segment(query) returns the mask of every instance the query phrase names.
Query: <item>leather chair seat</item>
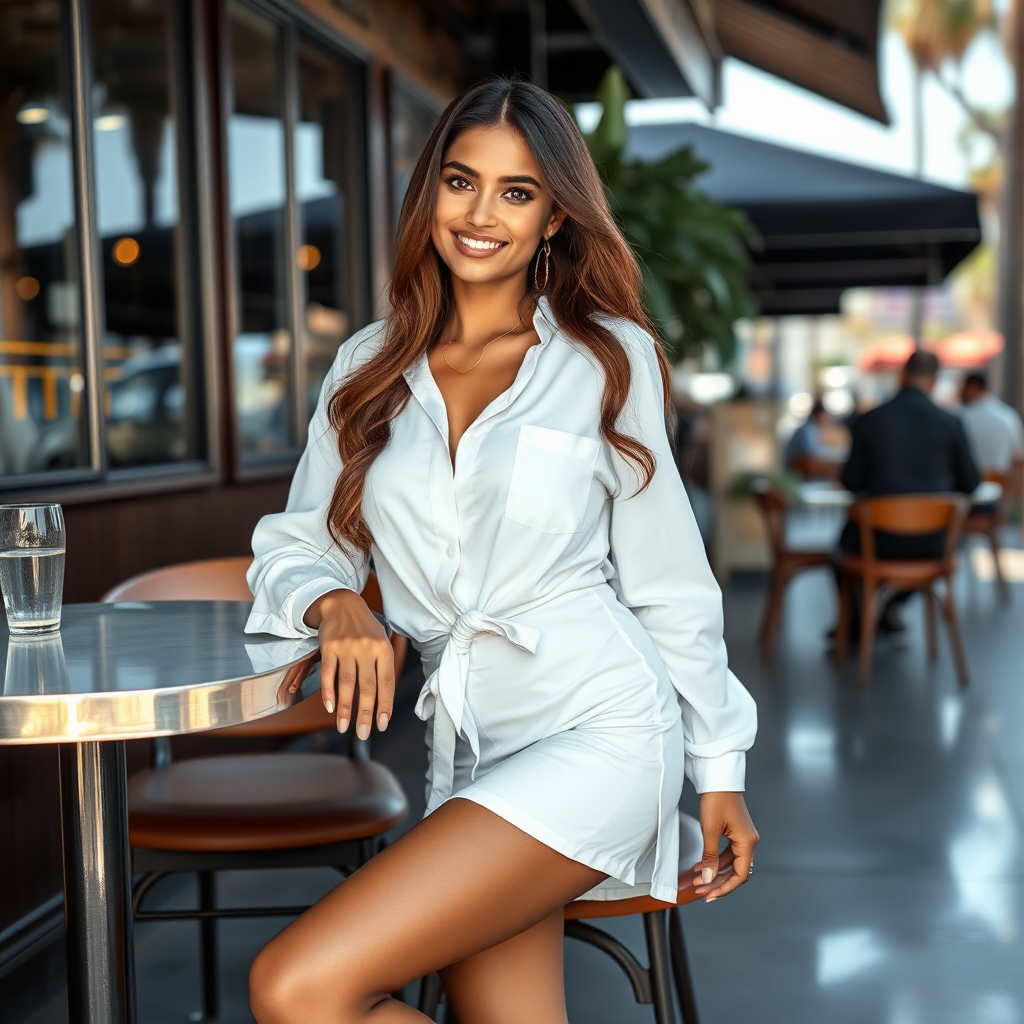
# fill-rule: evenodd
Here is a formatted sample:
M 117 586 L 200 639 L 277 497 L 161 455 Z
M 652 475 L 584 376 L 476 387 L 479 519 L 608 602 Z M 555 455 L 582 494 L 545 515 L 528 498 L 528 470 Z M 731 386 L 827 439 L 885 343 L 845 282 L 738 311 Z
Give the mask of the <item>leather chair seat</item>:
M 944 566 L 940 560 L 927 560 L 879 560 L 874 563 L 874 577 L 880 581 L 892 580 L 911 586 L 918 583 L 923 585 L 942 576 Z M 843 555 L 838 560 L 838 568 L 860 576 L 864 573 L 865 562 L 861 557 L 853 555 Z
M 674 905 L 646 895 L 616 900 L 577 900 L 564 907 L 564 919 L 569 921 L 617 917 L 663 911 Z M 698 820 L 689 815 L 680 814 L 680 826 L 678 896 L 675 906 L 682 906 L 702 898 L 694 892 L 694 877 L 693 866 L 703 858 L 703 839 Z M 720 871 L 731 866 L 733 859 L 731 849 L 727 848 L 720 856 Z
M 181 851 L 246 851 L 296 848 L 368 838 L 382 834 L 405 818 L 408 808 L 406 797 L 394 775 L 380 764 L 328 754 L 306 753 L 272 753 L 198 758 L 144 771 L 132 776 L 128 784 L 129 829 L 131 847 Z

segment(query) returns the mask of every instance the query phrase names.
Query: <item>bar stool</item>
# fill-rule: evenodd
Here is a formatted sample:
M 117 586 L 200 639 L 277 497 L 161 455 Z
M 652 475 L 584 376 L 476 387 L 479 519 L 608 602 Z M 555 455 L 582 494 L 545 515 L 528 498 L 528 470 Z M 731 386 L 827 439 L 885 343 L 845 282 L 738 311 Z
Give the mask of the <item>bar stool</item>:
M 577 900 L 564 907 L 565 935 L 593 946 L 610 956 L 627 976 L 638 1004 L 653 1005 L 655 1024 L 674 1024 L 677 1020 L 673 995 L 674 985 L 683 1024 L 699 1024 L 698 1015 L 683 933 L 680 908 L 699 899 L 693 888 L 693 865 L 702 860 L 703 840 L 698 820 L 680 813 L 680 849 L 677 903 L 673 905 L 644 896 L 620 900 Z M 630 950 L 611 934 L 586 921 L 629 916 L 642 913 L 649 966 L 645 968 Z M 439 974 L 433 973 L 422 980 L 418 1009 L 432 1020 L 445 996 Z M 733 860 L 731 849 L 726 849 L 720 859 L 720 874 L 730 872 Z
M 369 743 L 357 740 L 352 730 L 347 755 L 282 752 L 212 756 L 171 762 L 169 742 L 157 742 L 153 767 L 133 775 L 128 782 L 129 831 L 134 873 L 143 875 L 134 886 L 133 905 L 135 920 L 199 920 L 204 1020 L 217 1017 L 219 1000 L 216 925 L 217 918 L 298 915 L 306 906 L 218 908 L 214 880 L 217 871 L 294 867 L 332 867 L 345 876 L 375 854 L 385 833 L 405 818 L 409 805 L 400 784 L 387 768 L 369 759 Z M 244 577 L 250 558 L 229 558 L 177 565 L 138 576 L 114 588 L 102 599 L 107 602 L 197 599 L 220 600 L 252 600 Z M 205 734 L 217 737 L 295 736 L 334 727 L 334 720 L 316 694 L 277 715 Z M 144 910 L 143 899 L 159 880 L 175 872 L 196 872 L 199 882 L 199 908 L 192 910 Z M 380 592 L 373 574 L 363 594 L 372 609 L 380 611 Z M 395 638 L 397 674 L 405 651 L 405 638 Z

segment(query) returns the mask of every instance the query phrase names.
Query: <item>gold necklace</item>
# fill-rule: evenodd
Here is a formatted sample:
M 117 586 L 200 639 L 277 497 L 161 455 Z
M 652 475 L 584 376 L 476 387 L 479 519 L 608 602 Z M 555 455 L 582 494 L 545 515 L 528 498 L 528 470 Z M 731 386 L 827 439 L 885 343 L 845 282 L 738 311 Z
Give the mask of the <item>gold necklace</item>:
M 461 370 L 451 364 L 447 357 L 447 350 L 453 342 L 454 339 L 450 339 L 442 349 L 442 357 L 447 366 L 455 372 L 461 374 L 466 374 L 479 365 L 488 347 L 497 341 L 513 333 L 517 327 L 523 326 L 522 316 L 512 328 L 488 342 L 484 346 L 477 361 L 471 366 L 465 370 Z

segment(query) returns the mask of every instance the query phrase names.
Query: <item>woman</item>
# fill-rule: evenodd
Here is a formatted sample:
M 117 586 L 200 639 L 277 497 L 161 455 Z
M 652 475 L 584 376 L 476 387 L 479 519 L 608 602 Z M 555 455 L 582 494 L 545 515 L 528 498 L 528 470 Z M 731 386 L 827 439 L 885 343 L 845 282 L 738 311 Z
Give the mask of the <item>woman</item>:
M 461 1024 L 565 1024 L 561 908 L 575 898 L 676 897 L 679 802 L 685 771 L 700 793 L 706 853 L 697 870 L 698 893 L 715 900 L 747 880 L 757 837 L 742 800 L 744 757 L 756 730 L 754 703 L 726 668 L 721 603 L 666 437 L 666 365 L 645 325 L 638 269 L 609 212 L 599 177 L 573 121 L 553 97 L 529 84 L 500 80 L 478 85 L 454 101 L 441 117 L 416 167 L 402 212 L 388 317 L 345 343 L 325 385 L 284 514 L 267 516 L 256 529 L 250 583 L 256 598 L 248 629 L 286 636 L 319 635 L 323 700 L 342 730 L 386 729 L 395 694 L 391 647 L 360 596 L 371 552 L 390 622 L 420 649 L 427 678 L 416 712 L 429 722 L 428 816 L 282 932 L 257 957 L 250 976 L 251 1005 L 259 1024 L 396 1024 L 426 1019 L 388 994 L 437 969 Z M 733 842 L 736 871 L 717 874 L 721 836 Z

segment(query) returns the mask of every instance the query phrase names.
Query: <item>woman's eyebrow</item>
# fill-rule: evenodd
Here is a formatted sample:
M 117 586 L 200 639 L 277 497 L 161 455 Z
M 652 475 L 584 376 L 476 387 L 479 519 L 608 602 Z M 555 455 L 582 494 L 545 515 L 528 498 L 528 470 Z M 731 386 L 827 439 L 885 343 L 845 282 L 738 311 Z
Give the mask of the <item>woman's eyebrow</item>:
M 468 166 L 457 161 L 449 161 L 443 165 L 442 169 L 446 169 L 450 168 L 458 170 L 470 177 L 475 178 L 480 178 L 479 172 L 478 172 Z
M 538 188 L 543 188 L 540 182 L 528 174 L 513 174 L 499 177 L 498 181 L 502 184 L 530 184 Z M 455 169 L 469 177 L 476 179 L 480 179 L 480 173 L 467 165 L 457 161 L 449 161 L 444 164 L 442 169 Z
M 541 183 L 531 176 L 524 174 L 510 175 L 502 176 L 498 179 L 501 184 L 511 184 L 520 183 L 531 184 L 538 188 L 542 188 Z

